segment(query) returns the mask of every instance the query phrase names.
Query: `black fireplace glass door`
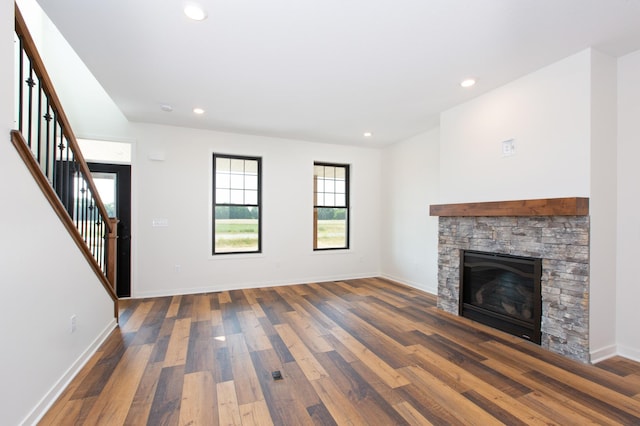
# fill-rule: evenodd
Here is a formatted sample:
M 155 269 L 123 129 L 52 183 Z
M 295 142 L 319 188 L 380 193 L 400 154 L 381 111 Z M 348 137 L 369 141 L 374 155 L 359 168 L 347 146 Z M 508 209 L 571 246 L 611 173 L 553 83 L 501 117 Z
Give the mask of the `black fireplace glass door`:
M 466 262 L 465 267 L 466 271 L 465 276 L 469 283 L 469 288 L 465 295 L 465 302 L 519 319 L 527 321 L 532 321 L 533 291 L 533 265 L 508 265 L 490 260 L 477 260 Z
M 533 340 L 531 335 L 539 334 L 541 302 L 540 291 L 541 260 L 537 259 L 482 252 L 464 251 L 462 255 L 462 275 L 461 314 L 479 320 L 478 316 L 487 316 L 491 325 L 496 327 L 495 323 L 504 323 L 507 329 L 514 327 L 518 330 L 517 334 Z M 504 329 L 502 325 L 495 328 Z

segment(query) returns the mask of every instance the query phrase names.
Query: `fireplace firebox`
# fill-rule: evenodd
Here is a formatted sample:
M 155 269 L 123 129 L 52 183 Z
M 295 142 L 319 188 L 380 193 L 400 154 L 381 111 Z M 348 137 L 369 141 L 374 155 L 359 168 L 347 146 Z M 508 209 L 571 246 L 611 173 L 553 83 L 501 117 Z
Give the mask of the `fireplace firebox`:
M 541 343 L 541 279 L 542 259 L 466 250 L 461 250 L 459 314 L 473 320 L 539 344 Z

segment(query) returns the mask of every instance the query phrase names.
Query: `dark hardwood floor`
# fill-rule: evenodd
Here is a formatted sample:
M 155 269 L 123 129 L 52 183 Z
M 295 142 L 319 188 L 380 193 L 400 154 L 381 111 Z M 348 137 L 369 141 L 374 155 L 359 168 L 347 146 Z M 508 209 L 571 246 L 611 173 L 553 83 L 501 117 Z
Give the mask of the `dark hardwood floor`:
M 617 357 L 595 366 L 581 364 L 549 352 L 533 344 L 435 309 L 435 297 L 385 280 L 376 278 L 127 301 L 122 303 L 119 329 L 115 330 L 47 414 L 40 424 L 171 425 L 290 425 L 497 424 L 518 425 L 541 424 L 577 425 L 592 424 L 640 425 L 640 364 Z M 282 380 L 273 380 L 273 371 L 281 371 Z

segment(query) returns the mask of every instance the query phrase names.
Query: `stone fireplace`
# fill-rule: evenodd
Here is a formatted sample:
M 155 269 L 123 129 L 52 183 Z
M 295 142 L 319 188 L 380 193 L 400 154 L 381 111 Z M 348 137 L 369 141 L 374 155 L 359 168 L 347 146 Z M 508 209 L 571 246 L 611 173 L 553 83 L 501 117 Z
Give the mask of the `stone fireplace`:
M 542 307 L 540 328 L 541 332 L 541 347 L 583 362 L 589 362 L 589 233 L 588 198 L 562 198 L 556 199 L 438 205 L 432 205 L 430 210 L 431 216 L 439 216 L 438 281 L 438 308 L 458 316 L 461 300 L 460 287 L 460 258 L 462 250 L 470 250 L 541 259 L 542 264 L 541 285 Z

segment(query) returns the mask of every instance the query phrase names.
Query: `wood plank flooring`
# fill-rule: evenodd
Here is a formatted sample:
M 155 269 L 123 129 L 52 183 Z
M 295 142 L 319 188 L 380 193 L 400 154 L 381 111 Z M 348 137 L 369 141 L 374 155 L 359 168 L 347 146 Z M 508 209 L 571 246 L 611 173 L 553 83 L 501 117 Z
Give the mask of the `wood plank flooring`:
M 383 279 L 375 278 L 126 301 L 121 304 L 120 328 L 116 329 L 40 422 L 44 425 L 145 425 L 451 425 L 607 424 L 640 425 L 640 364 L 617 357 L 595 366 L 585 365 L 551 353 L 531 343 L 436 309 L 434 296 Z M 273 371 L 281 371 L 282 380 L 273 380 Z

